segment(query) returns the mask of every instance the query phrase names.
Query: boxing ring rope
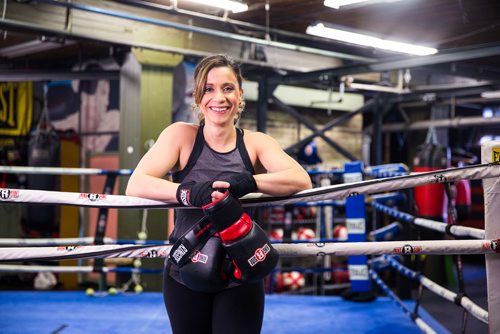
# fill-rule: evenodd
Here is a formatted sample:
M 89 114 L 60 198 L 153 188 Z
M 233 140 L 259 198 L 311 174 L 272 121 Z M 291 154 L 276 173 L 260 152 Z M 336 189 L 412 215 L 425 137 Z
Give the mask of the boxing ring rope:
M 369 194 L 404 189 L 432 183 L 445 183 L 465 179 L 481 179 L 498 178 L 500 174 L 500 163 L 488 161 L 488 163 L 406 175 L 394 176 L 388 178 L 341 184 L 306 190 L 288 197 L 273 197 L 262 194 L 251 194 L 241 198 L 245 207 L 292 204 L 301 201 L 319 201 L 340 199 L 359 194 Z M 381 255 L 390 254 L 399 255 L 422 254 L 480 254 L 493 255 L 498 259 L 496 253 L 500 253 L 498 233 L 492 235 L 491 230 L 486 240 L 440 240 L 418 241 L 392 241 L 331 244 L 327 243 L 280 244 L 274 245 L 282 257 L 295 257 L 336 255 L 340 256 L 351 255 Z M 20 247 L 0 248 L 0 262 L 6 262 L 36 260 L 57 260 L 83 258 L 159 258 L 168 256 L 171 245 L 153 246 L 131 244 L 126 245 L 65 246 L 53 247 Z M 176 208 L 178 204 L 119 195 L 111 195 L 0 188 L 0 202 L 11 203 L 36 203 L 105 208 Z M 412 318 L 419 327 L 427 333 L 435 332 L 419 318 L 403 308 Z M 370 275 L 377 283 L 385 286 L 386 293 L 399 299 L 380 279 L 374 270 L 370 269 Z M 476 238 L 480 235 L 479 231 L 471 232 L 456 228 L 455 233 L 467 233 Z M 441 230 L 442 226 L 437 226 L 434 221 L 418 220 L 424 226 L 436 226 Z M 40 173 L 40 167 L 33 170 L 26 169 L 26 173 Z M 75 169 L 75 174 L 81 175 L 81 169 Z M 413 217 L 411 221 L 416 222 L 418 218 Z M 100 170 L 92 170 L 93 175 Z M 477 239 L 484 239 L 484 235 Z
M 382 260 L 387 262 L 388 265 L 410 279 L 416 280 L 430 291 L 440 296 L 449 301 L 461 306 L 477 319 L 488 325 L 488 312 L 476 304 L 470 299 L 464 295 L 460 295 L 443 287 L 422 275 L 406 267 L 396 260 L 393 256 L 383 255 Z
M 339 243 L 274 244 L 281 257 L 300 257 L 334 255 L 338 256 L 357 255 L 375 255 L 392 254 L 396 255 L 429 254 L 445 255 L 450 254 L 487 254 L 500 253 L 499 239 L 491 240 L 435 240 L 413 241 L 398 241 Z M 93 245 L 90 246 L 29 247 L 14 247 L 0 248 L 0 262 L 52 260 L 59 260 L 83 258 L 162 258 L 168 255 L 172 245 L 159 246 L 137 245 Z
M 397 210 L 376 202 L 377 201 L 372 202 L 372 207 L 378 211 L 382 212 L 392 217 L 405 222 L 415 224 L 415 225 L 430 229 L 444 233 L 449 234 L 456 237 L 469 237 L 477 239 L 485 239 L 485 231 L 480 229 L 462 226 L 454 225 L 428 219 L 420 218 L 414 216 Z
M 436 332 L 421 318 L 418 315 L 411 311 L 409 309 L 395 293 L 386 285 L 375 271 L 369 268 L 369 273 L 371 277 L 384 292 L 403 310 L 405 314 L 409 316 L 422 331 L 427 334 L 436 334 Z
M 131 169 L 108 170 L 104 169 L 92 168 L 78 168 L 56 167 L 40 167 L 18 166 L 0 166 L 0 173 L 19 174 L 30 174 L 53 175 L 77 175 L 81 176 L 86 175 L 111 175 L 128 176 L 132 174 L 133 170 Z
M 148 274 L 158 274 L 164 270 L 162 269 L 132 268 L 133 267 L 100 267 L 96 268 L 93 266 L 60 266 L 38 265 L 31 265 L 27 266 L 23 265 L 0 265 L 0 272 L 9 272 L 32 273 L 44 272 L 59 273 L 93 273 L 97 272 L 102 273 L 125 273 Z
M 412 174 L 381 179 L 375 179 L 350 183 L 339 184 L 306 190 L 287 197 L 273 197 L 263 194 L 254 193 L 245 196 L 241 199 L 243 206 L 258 206 L 291 204 L 301 201 L 318 201 L 340 199 L 355 195 L 377 193 L 398 190 L 433 183 L 444 183 L 464 179 L 486 179 L 500 176 L 500 163 L 490 163 L 489 164 L 475 165 Z M 0 202 L 17 203 L 36 203 L 109 208 L 174 208 L 179 207 L 178 203 L 170 203 L 123 195 L 111 195 L 84 193 L 32 190 L 0 188 Z
M 66 246 L 89 245 L 95 244 L 96 238 L 94 237 L 82 237 L 80 238 L 39 238 L 35 239 L 29 238 L 0 238 L 0 246 Z M 107 237 L 103 237 L 102 244 L 136 244 L 155 245 L 168 244 L 168 241 L 162 240 L 141 240 L 115 239 Z

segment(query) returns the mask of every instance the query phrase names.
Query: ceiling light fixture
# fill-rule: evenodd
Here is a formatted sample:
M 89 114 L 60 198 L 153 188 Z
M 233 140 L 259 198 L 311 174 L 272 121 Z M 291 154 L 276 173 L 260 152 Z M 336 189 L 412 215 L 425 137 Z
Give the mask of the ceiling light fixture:
M 248 6 L 247 4 L 236 1 L 228 0 L 211 0 L 209 1 L 205 0 L 184 0 L 187 1 L 204 5 L 209 6 L 220 8 L 231 11 L 231 12 L 236 13 L 244 12 L 248 10 Z
M 337 40 L 343 42 L 381 49 L 408 54 L 421 56 L 434 54 L 438 52 L 438 49 L 415 45 L 412 44 L 386 40 L 380 38 L 362 34 L 347 31 L 328 27 L 322 23 L 318 23 L 314 25 L 310 25 L 306 30 L 306 33 L 312 35 Z
M 481 93 L 481 97 L 487 99 L 493 99 L 500 98 L 500 91 L 496 90 L 498 91 L 486 91 Z
M 401 1 L 399 0 L 348 0 L 325 0 L 324 2 L 324 6 L 330 7 L 336 9 L 340 9 L 340 7 L 346 6 L 368 2 L 368 4 L 371 4 L 381 2 L 392 2 Z

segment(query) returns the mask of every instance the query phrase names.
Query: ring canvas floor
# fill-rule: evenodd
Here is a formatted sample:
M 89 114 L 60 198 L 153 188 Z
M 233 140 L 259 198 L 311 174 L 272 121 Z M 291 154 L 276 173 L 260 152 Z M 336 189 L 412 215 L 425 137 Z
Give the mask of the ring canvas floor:
M 138 294 L 122 294 L 99 297 L 87 295 L 82 291 L 45 292 L 23 291 L 1 291 L 0 296 L 0 332 L 4 334 L 32 334 L 121 333 L 130 333 L 167 334 L 171 332 L 161 293 L 149 292 Z M 339 333 L 360 333 L 367 334 L 384 333 L 388 334 L 395 333 L 416 334 L 422 332 L 402 310 L 397 304 L 385 297 L 379 297 L 373 302 L 351 302 L 335 296 L 312 296 L 278 295 L 266 295 L 266 306 L 262 334 Z M 450 333 L 424 310 L 420 308 L 420 316 L 439 334 Z M 412 310 L 414 305 L 413 300 L 404 303 Z

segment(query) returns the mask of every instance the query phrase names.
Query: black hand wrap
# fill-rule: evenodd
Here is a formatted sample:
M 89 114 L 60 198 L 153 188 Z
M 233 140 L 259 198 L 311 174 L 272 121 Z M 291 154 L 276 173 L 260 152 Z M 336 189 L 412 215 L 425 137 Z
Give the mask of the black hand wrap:
M 240 173 L 235 175 L 234 175 L 227 180 L 228 183 L 230 183 L 229 192 L 235 197 L 239 198 L 249 193 L 257 191 L 257 185 L 255 180 L 252 174 L 248 171 L 244 171 Z
M 191 181 L 189 182 L 184 182 L 180 184 L 177 190 L 176 197 L 179 203 L 185 206 L 193 206 L 200 207 L 209 203 L 212 201 L 211 195 L 214 190 L 212 187 L 213 181 L 209 181 L 199 182 Z
M 265 232 L 255 223 L 251 219 L 243 210 L 240 202 L 227 191 L 224 197 L 203 207 L 204 213 L 211 219 L 213 227 L 217 230 L 222 241 L 222 245 L 231 259 L 234 266 L 231 274 L 231 278 L 236 281 L 253 281 L 261 279 L 268 275 L 276 265 L 279 258 L 279 254 L 272 246 Z

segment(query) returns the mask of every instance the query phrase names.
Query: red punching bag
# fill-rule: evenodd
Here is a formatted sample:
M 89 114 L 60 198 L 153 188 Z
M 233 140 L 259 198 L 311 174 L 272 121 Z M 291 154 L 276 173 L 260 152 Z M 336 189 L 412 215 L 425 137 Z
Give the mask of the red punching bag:
M 447 201 L 443 184 L 430 184 L 426 185 L 415 187 L 415 199 L 417 206 L 417 216 L 442 221 L 447 215 Z M 426 143 L 417 147 L 417 152 L 414 159 L 414 172 L 425 172 L 447 168 L 449 167 L 450 157 L 450 152 L 448 148 L 443 146 L 431 143 Z

